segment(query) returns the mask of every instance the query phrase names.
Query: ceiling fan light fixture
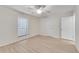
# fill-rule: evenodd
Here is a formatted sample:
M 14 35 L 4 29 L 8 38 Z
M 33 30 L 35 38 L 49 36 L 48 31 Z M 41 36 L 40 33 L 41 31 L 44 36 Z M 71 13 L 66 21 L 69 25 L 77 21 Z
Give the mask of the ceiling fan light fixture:
M 41 14 L 42 12 L 41 8 L 40 10 L 39 8 L 37 11 L 37 14 Z

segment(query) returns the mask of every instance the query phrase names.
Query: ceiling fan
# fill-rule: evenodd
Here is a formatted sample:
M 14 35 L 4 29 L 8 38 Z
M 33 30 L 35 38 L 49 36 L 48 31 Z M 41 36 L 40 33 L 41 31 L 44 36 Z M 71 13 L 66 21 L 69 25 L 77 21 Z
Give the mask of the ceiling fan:
M 37 14 L 41 14 L 43 11 L 43 9 L 47 6 L 45 5 L 36 5 L 34 6 L 36 9 Z
M 35 5 L 35 8 L 38 9 L 42 8 L 42 9 L 46 7 L 46 5 Z

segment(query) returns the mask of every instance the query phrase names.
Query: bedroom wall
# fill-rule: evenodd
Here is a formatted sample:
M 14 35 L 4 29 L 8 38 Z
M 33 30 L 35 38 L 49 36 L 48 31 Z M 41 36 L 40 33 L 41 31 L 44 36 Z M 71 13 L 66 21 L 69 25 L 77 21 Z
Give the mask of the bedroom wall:
M 28 15 L 18 12 L 15 11 L 11 9 L 7 8 L 3 6 L 0 6 L 0 46 L 8 44 L 13 42 L 27 38 L 38 34 L 39 32 L 39 28 L 38 23 L 39 25 L 38 21 L 39 22 L 38 18 L 34 17 L 35 16 Z M 18 17 L 21 17 L 19 16 L 27 17 L 25 18 L 29 20 L 29 34 L 27 36 L 23 37 L 17 37 L 17 23 Z
M 76 46 L 79 50 L 79 6 L 76 6 L 75 11 L 75 16 L 76 14 L 75 19 L 75 38 L 76 42 Z
M 40 34 L 43 35 L 50 36 L 58 38 L 60 38 L 60 17 L 52 15 L 51 16 L 43 18 L 40 19 Z
M 72 11 L 70 12 L 62 13 L 58 13 L 52 14 L 47 17 L 40 18 L 40 35 L 52 36 L 53 37 L 57 38 L 61 38 L 61 19 L 62 17 L 66 17 L 73 16 L 73 12 Z M 73 39 L 74 39 L 74 38 L 73 37 Z

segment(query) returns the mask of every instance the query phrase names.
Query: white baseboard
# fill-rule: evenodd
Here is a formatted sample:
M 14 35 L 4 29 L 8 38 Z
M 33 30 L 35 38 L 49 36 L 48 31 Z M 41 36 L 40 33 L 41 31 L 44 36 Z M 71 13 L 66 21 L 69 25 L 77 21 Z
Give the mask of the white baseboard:
M 7 41 L 3 42 L 0 43 L 0 47 L 8 45 L 19 41 L 24 40 L 28 38 L 30 38 L 38 35 L 40 34 L 34 34 L 25 36 L 21 37 L 18 37 L 14 40 Z
M 52 37 L 55 38 L 59 38 L 57 39 L 61 38 L 57 36 L 53 36 L 48 34 L 41 34 L 39 35 L 46 36 Z
M 38 35 L 47 36 L 59 39 L 60 38 L 56 36 L 52 36 L 47 34 L 41 34 L 35 33 L 37 34 L 33 34 L 21 37 L 17 37 L 15 40 L 5 41 L 0 43 L 0 47 L 3 46 L 5 46 L 19 41 L 27 39 Z M 79 49 L 78 50 L 79 52 Z

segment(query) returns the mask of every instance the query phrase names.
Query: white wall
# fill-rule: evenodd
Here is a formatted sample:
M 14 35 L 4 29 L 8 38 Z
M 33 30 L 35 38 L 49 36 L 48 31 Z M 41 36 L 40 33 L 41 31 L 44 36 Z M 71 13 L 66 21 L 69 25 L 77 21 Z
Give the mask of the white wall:
M 76 45 L 79 50 L 79 6 L 76 6 L 76 11 L 75 9 L 76 15 L 75 20 L 76 18 L 75 23 L 75 35 Z
M 74 14 L 71 12 L 67 12 L 69 13 L 65 13 L 61 15 L 58 14 L 58 15 L 53 14 L 55 15 L 51 14 L 53 15 L 49 16 L 44 18 L 40 18 L 40 34 L 42 35 L 53 36 L 51 37 L 61 38 L 61 18 L 64 17 L 70 17 L 71 15 L 73 19 L 74 19 L 74 16 L 72 16 Z M 75 35 L 76 34 L 72 34 L 74 35 L 74 37 L 73 37 L 72 37 L 74 41 L 75 39 L 74 40 L 75 37 Z M 75 23 L 75 21 L 73 20 L 74 24 L 73 22 L 73 26 Z M 72 33 L 76 32 L 75 31 L 75 29 L 73 29 L 74 32 Z M 68 25 L 69 25 L 69 24 L 68 23 Z M 74 25 L 74 27 L 75 27 L 75 26 Z
M 58 38 L 60 37 L 60 17 L 52 15 L 52 16 L 47 17 L 43 18 L 40 19 L 40 34 L 50 36 Z
M 17 12 L 8 8 L 1 6 L 0 7 L 0 46 L 3 45 L 7 45 L 5 44 L 11 43 L 15 41 L 22 40 L 20 39 L 25 39 L 26 37 L 30 37 L 38 34 L 39 32 L 39 25 L 38 27 L 39 22 L 38 24 L 39 21 L 36 17 L 28 15 L 22 14 L 24 13 Z M 25 18 L 29 20 L 29 35 L 24 37 L 17 37 L 17 24 L 18 16 L 22 16 L 27 17 Z

